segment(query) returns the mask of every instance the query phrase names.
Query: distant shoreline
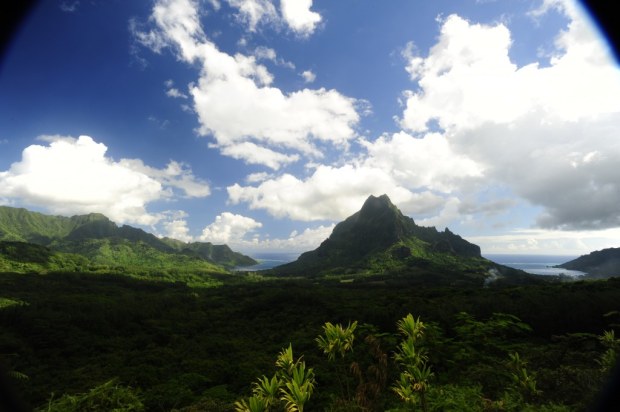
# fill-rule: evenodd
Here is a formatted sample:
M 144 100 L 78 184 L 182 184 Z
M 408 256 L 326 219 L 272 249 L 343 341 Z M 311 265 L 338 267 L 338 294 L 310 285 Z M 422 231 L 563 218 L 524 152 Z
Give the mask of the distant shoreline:
M 519 269 L 531 274 L 555 276 L 562 274 L 573 277 L 585 275 L 584 272 L 555 267 L 579 257 L 574 255 L 547 255 L 507 254 L 484 254 L 483 257 L 500 264 L 517 269 Z
M 563 274 L 571 276 L 578 276 L 584 274 L 582 272 L 553 267 L 577 258 L 579 256 L 571 255 L 538 255 L 516 254 L 484 254 L 483 257 L 502 265 L 522 270 L 529 273 L 541 275 L 556 275 Z M 253 258 L 259 262 L 257 265 L 236 267 L 234 271 L 255 271 L 268 269 L 294 261 L 300 256 L 300 252 L 267 252 L 263 253 L 248 254 Z

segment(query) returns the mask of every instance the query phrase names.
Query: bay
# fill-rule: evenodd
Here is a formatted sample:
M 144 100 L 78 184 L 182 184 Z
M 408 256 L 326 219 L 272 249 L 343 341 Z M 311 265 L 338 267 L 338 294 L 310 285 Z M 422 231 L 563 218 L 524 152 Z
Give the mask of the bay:
M 573 260 L 579 256 L 561 255 L 536 255 L 514 254 L 485 254 L 484 257 L 502 265 L 522 270 L 528 273 L 540 275 L 551 275 L 556 276 L 561 274 L 573 277 L 583 276 L 584 272 L 553 267 Z
M 299 257 L 300 253 L 298 252 L 272 252 L 268 253 L 256 253 L 251 255 L 251 257 L 259 262 L 257 265 L 249 266 L 242 266 L 234 268 L 235 271 L 254 271 L 265 270 L 294 261 Z

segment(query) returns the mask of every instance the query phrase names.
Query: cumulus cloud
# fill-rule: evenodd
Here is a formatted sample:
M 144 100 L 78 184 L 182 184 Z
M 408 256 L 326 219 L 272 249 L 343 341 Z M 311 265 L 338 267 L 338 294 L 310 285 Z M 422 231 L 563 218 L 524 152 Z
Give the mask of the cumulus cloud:
M 505 186 L 534 205 L 544 207 L 536 223 L 541 227 L 563 229 L 579 229 L 616 227 L 620 225 L 620 173 L 616 166 L 620 160 L 620 149 L 616 131 L 620 125 L 620 71 L 598 36 L 572 2 L 546 1 L 533 15 L 539 16 L 553 9 L 564 13 L 570 24 L 556 36 L 554 51 L 547 67 L 534 63 L 521 67 L 511 61 L 509 53 L 512 42 L 509 29 L 504 24 L 488 25 L 473 24 L 456 15 L 449 16 L 442 23 L 439 39 L 426 56 L 415 55 L 409 47 L 407 70 L 418 86 L 417 92 L 406 92 L 406 105 L 400 124 L 416 136 L 427 131 L 435 121 L 439 126 L 446 146 L 442 163 L 447 165 L 455 162 L 467 170 L 478 172 L 488 185 Z M 439 173 L 434 187 L 443 191 L 458 184 L 449 173 L 446 179 Z M 451 209 L 455 215 L 468 209 L 462 206 Z
M 472 158 L 487 165 L 488 176 L 511 187 L 516 194 L 546 209 L 538 219 L 538 225 L 549 228 L 575 229 L 602 228 L 620 226 L 620 211 L 617 206 L 620 202 L 620 171 L 617 166 L 620 162 L 620 147 L 615 130 L 620 126 L 620 113 L 588 120 L 584 119 L 568 122 L 541 123 L 539 113 L 533 113 L 507 126 L 488 123 L 469 132 L 458 134 L 455 143 L 460 151 L 466 153 Z
M 173 87 L 170 88 L 166 90 L 166 95 L 170 97 L 175 98 L 187 99 L 188 97 L 187 95 L 182 92 L 178 89 Z
M 451 192 L 461 186 L 463 180 L 476 178 L 482 176 L 483 168 L 477 163 L 469 158 L 454 151 L 446 137 L 438 133 L 428 133 L 419 137 L 415 137 L 404 132 L 399 132 L 390 136 L 384 135 L 373 142 L 361 141 L 369 153 L 365 161 L 366 165 L 389 171 L 395 180 L 405 187 L 413 188 L 424 187 L 443 192 Z
M 194 237 L 190 234 L 190 230 L 186 219 L 188 215 L 186 212 L 178 210 L 179 211 L 167 211 L 160 214 L 164 217 L 159 224 L 164 230 L 164 234 L 158 236 L 163 237 L 167 237 L 185 242 L 190 242 L 194 241 Z
M 321 21 L 321 17 L 319 13 L 310 10 L 313 0 L 281 0 L 281 9 L 282 15 L 290 29 L 303 36 L 308 36 L 314 32 L 317 26 Z
M 303 72 L 300 74 L 306 83 L 311 83 L 315 81 L 316 79 L 316 74 L 309 70 L 307 70 Z
M 227 0 L 230 6 L 235 8 L 239 11 L 237 17 L 239 21 L 246 25 L 251 32 L 257 31 L 257 26 L 261 23 L 278 23 L 279 17 L 276 8 L 270 0 Z
M 379 195 L 385 193 L 406 213 L 422 216 L 440 211 L 454 194 L 467 185 L 473 186 L 482 176 L 483 168 L 467 156 L 455 153 L 444 136 L 437 133 L 429 133 L 417 138 L 404 132 L 391 135 L 384 135 L 374 141 L 360 140 L 361 145 L 367 151 L 357 159 L 339 167 L 318 164 L 312 174 L 303 180 L 287 173 L 277 176 L 267 176 L 263 179 L 248 180 L 248 183 L 261 183 L 255 186 L 243 186 L 236 184 L 227 188 L 230 200 L 234 203 L 246 202 L 252 208 L 266 210 L 274 216 L 308 221 L 315 220 L 341 220 L 358 210 L 369 195 Z
M 451 15 L 443 23 L 438 43 L 432 47 L 427 57 L 413 56 L 409 59 L 407 70 L 420 87 L 420 91 L 407 93 L 406 109 L 401 120 L 401 126 L 414 131 L 426 131 L 430 121 L 435 120 L 445 130 L 457 130 L 476 127 L 486 122 L 509 123 L 537 109 L 546 116 L 565 121 L 605 113 L 616 112 L 620 104 L 615 97 L 619 90 L 619 73 L 593 29 L 580 19 L 572 20 L 567 31 L 561 33 L 556 41 L 558 48 L 548 67 L 540 67 L 536 62 L 520 68 L 509 59 L 511 40 L 509 29 L 503 24 L 491 26 L 470 23 L 457 15 Z
M 553 8 L 565 14 L 570 23 L 556 38 L 556 48 L 547 66 L 534 63 L 520 67 L 510 59 L 511 33 L 505 24 L 486 25 L 474 24 L 454 14 L 442 20 L 439 39 L 426 56 L 419 55 L 412 44 L 402 53 L 407 59 L 407 70 L 418 87 L 415 92 L 407 92 L 404 112 L 399 123 L 407 130 L 373 140 L 359 140 L 366 153 L 343 167 L 316 166 L 316 170 L 305 179 L 286 174 L 254 182 L 254 186 L 233 185 L 227 188 L 232 203 L 246 202 L 251 208 L 264 209 L 274 216 L 302 220 L 341 219 L 356 211 L 368 195 L 386 192 L 406 212 L 419 215 L 421 224 L 441 226 L 476 215 L 491 216 L 505 212 L 516 205 L 515 200 L 505 198 L 506 191 L 544 209 L 536 223 L 542 227 L 564 229 L 606 228 L 620 225 L 620 167 L 620 146 L 615 132 L 620 124 L 620 72 L 594 31 L 570 2 L 552 1 L 539 15 Z M 482 206 L 472 207 L 473 201 L 480 205 L 482 193 L 489 197 Z M 431 132 L 434 123 L 440 130 Z
M 355 128 L 359 120 L 355 99 L 347 97 L 334 90 L 319 89 L 315 90 L 305 89 L 289 93 L 272 86 L 274 76 L 253 56 L 247 56 L 240 53 L 233 55 L 220 51 L 215 44 L 207 39 L 201 25 L 196 3 L 190 0 L 160 0 L 155 5 L 151 18 L 156 28 L 149 32 L 134 31 L 138 41 L 159 53 L 165 45 L 175 49 L 180 59 L 188 63 L 199 63 L 202 67 L 200 79 L 189 89 L 200 124 L 199 134 L 210 135 L 216 140 L 212 146 L 220 148 L 224 154 L 230 154 L 249 163 L 260 164 L 276 169 L 293 160 L 298 155 L 321 157 L 320 143 L 344 147 L 356 136 Z M 263 57 L 276 57 L 266 49 L 261 52 Z M 264 149 L 256 151 L 247 150 L 250 145 Z M 251 1 L 239 3 L 256 4 Z
M 199 239 L 202 241 L 207 241 L 216 244 L 238 244 L 243 241 L 249 240 L 245 237 L 263 225 L 252 218 L 228 212 L 224 212 L 216 217 L 215 221 L 204 228 Z
M 321 21 L 321 17 L 319 13 L 311 10 L 312 4 L 312 0 L 279 0 L 280 7 L 279 11 L 272 0 L 226 0 L 229 5 L 239 11 L 236 15 L 238 21 L 245 25 L 250 32 L 256 32 L 261 25 L 267 25 L 278 30 L 283 23 L 293 32 L 302 37 L 307 37 L 313 33 Z
M 288 238 L 262 239 L 252 243 L 239 246 L 250 248 L 254 250 L 271 250 L 292 251 L 303 252 L 316 249 L 321 243 L 330 236 L 336 224 L 330 225 L 321 225 L 315 228 L 307 228 L 300 232 L 294 231 L 290 234 Z
M 89 136 L 82 136 L 78 138 L 58 136 L 46 136 L 41 139 L 47 146 L 37 144 L 29 146 L 22 152 L 22 159 L 12 164 L 8 170 L 0 172 L 0 197 L 16 199 L 25 204 L 43 207 L 51 212 L 63 215 L 80 214 L 95 212 L 103 213 L 116 222 L 152 225 L 159 221 L 161 216 L 147 212 L 146 205 L 157 200 L 168 198 L 172 195 L 171 188 L 182 188 L 188 195 L 207 196 L 208 189 L 195 181 L 189 169 L 176 162 L 171 162 L 166 169 L 160 170 L 146 166 L 140 160 L 130 159 L 114 160 L 106 156 L 107 147 L 102 143 L 97 143 Z
M 264 147 L 259 146 L 251 142 L 243 142 L 238 144 L 226 146 L 221 149 L 222 154 L 238 159 L 245 159 L 247 163 L 264 165 L 273 169 L 278 169 L 283 165 L 299 160 L 299 156 L 295 154 L 291 155 L 287 155 Z
M 186 164 L 171 160 L 167 165 L 165 169 L 158 169 L 145 165 L 141 159 L 120 159 L 119 164 L 135 171 L 143 173 L 159 182 L 168 189 L 180 189 L 183 193 L 184 197 L 191 198 L 200 198 L 210 195 L 210 189 L 208 183 L 194 176 L 190 167 Z
M 577 232 L 569 231 L 526 229 L 518 229 L 503 235 L 479 236 L 468 236 L 467 240 L 481 246 L 482 252 L 486 254 L 503 253 L 526 254 L 536 254 L 546 250 L 562 251 L 566 255 L 578 256 L 589 253 L 594 250 L 600 250 L 614 245 L 620 248 L 620 229 L 616 228 L 592 231 L 581 231 Z
M 313 228 L 307 228 L 301 231 L 294 230 L 288 237 L 280 238 L 272 238 L 268 236 L 262 236 L 256 231 L 264 225 L 254 219 L 246 216 L 228 212 L 224 212 L 217 216 L 213 222 L 204 228 L 200 236 L 192 236 L 186 220 L 187 214 L 182 211 L 170 211 L 162 213 L 164 220 L 160 224 L 164 233 L 159 236 L 165 236 L 186 242 L 201 241 L 217 244 L 226 244 L 235 250 L 254 251 L 305 251 L 314 249 L 319 246 L 321 242 L 328 238 L 336 224 L 323 225 Z
M 339 167 L 319 165 L 311 176 L 304 181 L 290 174 L 285 174 L 262 182 L 256 186 L 243 186 L 235 184 L 227 188 L 230 201 L 234 204 L 245 202 L 253 209 L 264 209 L 275 217 L 306 221 L 321 220 L 342 220 L 358 210 L 369 195 L 380 195 L 386 192 L 395 204 L 399 205 L 405 212 L 416 213 L 426 213 L 441 206 L 442 197 L 428 191 L 414 192 L 398 184 L 389 173 L 381 169 L 358 164 Z

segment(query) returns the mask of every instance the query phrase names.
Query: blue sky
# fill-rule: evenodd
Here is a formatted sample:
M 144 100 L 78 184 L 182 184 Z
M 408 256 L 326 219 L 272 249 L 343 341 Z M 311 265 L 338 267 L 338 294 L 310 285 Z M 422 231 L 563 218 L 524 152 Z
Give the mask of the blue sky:
M 620 72 L 607 44 L 578 3 L 562 0 L 371 1 L 367 0 L 231 0 L 77 1 L 43 0 L 33 9 L 7 48 L 0 65 L 0 204 L 62 215 L 102 212 L 118 223 L 139 226 L 155 234 L 184 240 L 225 243 L 242 252 L 310 250 L 328 236 L 334 224 L 358 210 L 369 195 L 388 194 L 394 203 L 420 225 L 448 228 L 482 247 L 483 253 L 578 254 L 620 245 L 620 144 Z

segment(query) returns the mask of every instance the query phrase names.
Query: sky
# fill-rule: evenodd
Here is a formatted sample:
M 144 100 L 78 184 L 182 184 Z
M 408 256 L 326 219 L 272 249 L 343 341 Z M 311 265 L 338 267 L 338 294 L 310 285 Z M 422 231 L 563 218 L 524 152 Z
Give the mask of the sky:
M 261 252 L 300 252 L 316 248 L 331 232 L 335 224 L 359 210 L 367 196 L 384 194 L 419 225 L 449 229 L 482 248 L 482 253 L 580 255 L 620 244 L 620 71 L 611 48 L 580 3 L 567 0 L 395 0 L 378 2 L 369 0 L 42 0 L 31 10 L 7 46 L 0 62 L 0 204 L 63 216 L 101 212 L 117 223 L 140 227 L 158 236 L 228 245 L 249 255 Z

